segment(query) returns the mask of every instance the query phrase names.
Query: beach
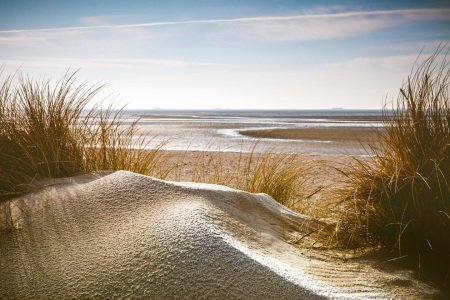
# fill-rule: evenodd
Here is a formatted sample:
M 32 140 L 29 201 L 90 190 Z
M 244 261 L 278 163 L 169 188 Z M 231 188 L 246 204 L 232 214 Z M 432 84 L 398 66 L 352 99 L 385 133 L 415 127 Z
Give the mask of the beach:
M 1 298 L 74 298 L 86 295 L 100 295 L 112 298 L 196 298 L 251 299 L 262 298 L 285 299 L 426 299 L 440 296 L 440 291 L 425 282 L 419 281 L 416 273 L 405 271 L 404 266 L 379 267 L 392 257 L 373 249 L 352 253 L 328 247 L 329 238 L 321 239 L 321 234 L 336 221 L 338 213 L 336 190 L 345 186 L 342 170 L 361 161 L 370 161 L 371 153 L 364 149 L 374 137 L 373 128 L 382 129 L 378 120 L 356 115 L 344 117 L 304 116 L 274 116 L 273 112 L 267 116 L 207 115 L 167 115 L 153 117 L 129 114 L 122 119 L 124 123 L 138 120 L 141 126 L 140 133 L 148 133 L 147 147 L 141 150 L 131 147 L 129 155 L 154 153 L 156 175 L 147 176 L 123 170 L 94 172 L 68 178 L 37 180 L 34 192 L 15 198 L 0 210 L 4 221 L 0 226 L 4 239 L 0 247 L 5 259 L 0 260 L 4 270 L 0 279 L 8 284 L 0 290 Z
M 287 151 L 296 152 L 300 151 L 309 155 L 340 156 L 349 154 L 361 156 L 370 154 L 366 145 L 374 138 L 373 129 L 382 129 L 381 110 L 353 110 L 289 111 L 239 111 L 217 110 L 191 111 L 186 110 L 178 111 L 149 110 L 147 111 L 127 111 L 128 121 L 138 120 L 142 128 L 141 132 L 153 138 L 149 147 L 168 141 L 163 150 L 179 150 L 237 152 L 247 151 L 255 140 L 259 141 L 255 151 L 262 151 L 270 147 L 274 152 Z
M 155 146 L 159 143 L 165 143 L 161 148 L 168 166 L 176 168 L 176 172 L 172 172 L 164 179 L 180 181 L 208 181 L 204 173 L 200 179 L 200 172 L 212 173 L 216 171 L 219 164 L 221 173 L 226 174 L 238 169 L 250 152 L 255 158 L 271 152 L 275 157 L 277 153 L 296 154 L 296 166 L 315 166 L 307 171 L 309 186 L 313 190 L 319 186 L 337 185 L 343 174 L 335 170 L 350 165 L 356 161 L 352 157 L 367 160 L 371 154 L 369 144 L 376 144 L 376 130 L 383 130 L 381 120 L 381 112 L 376 110 L 364 111 L 329 110 L 325 111 L 234 111 L 220 110 L 198 111 L 169 111 L 154 110 L 150 111 L 128 111 L 126 115 L 130 120 L 138 120 L 143 132 L 151 138 L 149 146 Z
M 41 1 L 3 1 L 0 12 L 0 231 L 0 299 L 128 299 L 349 300 L 372 299 L 413 300 L 450 299 L 450 1 L 101 1 Z
M 169 166 L 180 165 L 179 172 L 170 173 L 165 179 L 170 180 L 187 182 L 194 181 L 196 171 L 200 162 L 204 164 L 211 162 L 210 169 L 213 173 L 214 167 L 220 163 L 223 173 L 231 172 L 237 169 L 240 163 L 242 164 L 248 154 L 246 153 L 206 151 L 185 151 L 163 150 L 162 153 Z M 338 172 L 335 168 L 342 168 L 355 163 L 355 159 L 351 156 L 345 155 L 319 155 L 299 154 L 294 164 L 303 165 L 315 165 L 308 172 L 312 189 L 320 185 L 326 185 L 337 184 L 343 177 L 342 173 Z M 362 157 L 360 156 L 356 158 L 368 161 L 370 157 Z M 255 157 L 259 157 L 256 153 Z
M 361 257 L 343 256 L 304 247 L 305 236 L 316 231 L 323 223 L 288 209 L 266 195 L 249 193 L 222 186 L 193 183 L 178 183 L 160 180 L 126 171 L 89 173 L 71 178 L 47 180 L 46 189 L 12 200 L 8 218 L 0 226 L 13 226 L 3 236 L 0 246 L 2 271 L 0 275 L 0 297 L 7 299 L 121 298 L 140 299 L 197 299 L 201 298 L 240 299 L 426 299 L 440 297 L 440 292 L 429 285 L 418 281 L 415 274 L 399 268 L 380 268 L 382 257 L 378 254 Z M 6 216 L 8 207 L 1 206 L 0 213 Z

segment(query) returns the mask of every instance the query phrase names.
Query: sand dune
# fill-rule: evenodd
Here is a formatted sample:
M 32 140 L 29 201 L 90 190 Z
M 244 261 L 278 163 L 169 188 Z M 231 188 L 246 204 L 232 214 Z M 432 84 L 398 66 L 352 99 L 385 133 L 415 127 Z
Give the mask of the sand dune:
M 430 286 L 414 281 L 412 274 L 398 271 L 384 272 L 360 261 L 343 262 L 339 260 L 315 255 L 292 245 L 287 241 L 300 237 L 320 225 L 315 221 L 287 209 L 265 194 L 252 194 L 220 186 L 189 183 L 176 183 L 158 180 L 149 177 L 121 171 L 106 175 L 90 174 L 56 181 L 45 189 L 12 201 L 2 207 L 0 255 L 0 299 L 7 299 L 196 299 L 428 299 L 436 293 Z

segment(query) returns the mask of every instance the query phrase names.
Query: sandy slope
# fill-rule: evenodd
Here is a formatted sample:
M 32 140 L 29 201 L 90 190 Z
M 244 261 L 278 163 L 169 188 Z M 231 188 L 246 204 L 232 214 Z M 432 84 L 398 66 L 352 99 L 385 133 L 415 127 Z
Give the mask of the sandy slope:
M 42 191 L 17 199 L 2 207 L 1 219 L 7 221 L 0 225 L 0 299 L 68 299 L 73 298 L 188 299 L 420 299 L 434 297 L 436 291 L 424 284 L 415 282 L 411 275 L 400 271 L 387 273 L 357 261 L 345 263 L 339 260 L 312 255 L 285 242 L 315 229 L 317 224 L 306 217 L 286 209 L 265 194 L 252 194 L 212 185 L 160 181 L 149 177 L 121 171 L 104 176 L 87 175 L 62 180 Z M 12 218 L 7 218 L 10 210 Z

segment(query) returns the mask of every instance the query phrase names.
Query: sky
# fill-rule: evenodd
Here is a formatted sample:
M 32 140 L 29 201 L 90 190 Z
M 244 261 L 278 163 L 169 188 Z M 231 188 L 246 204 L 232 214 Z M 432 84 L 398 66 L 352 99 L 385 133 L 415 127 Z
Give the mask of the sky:
M 19 67 L 22 73 L 37 79 L 50 78 L 56 81 L 67 72 L 77 71 L 78 83 L 106 85 L 99 97 L 114 96 L 131 109 L 325 109 L 340 107 L 347 109 L 380 109 L 385 101 L 395 100 L 399 89 L 422 51 L 419 60 L 434 52 L 440 44 L 450 41 L 450 1 L 400 1 L 336 1 L 314 0 L 297 1 L 275 0 L 208 0 L 196 1 L 166 0 L 162 1 L 142 0 L 87 0 L 68 1 L 60 0 L 0 0 L 0 65 L 4 68 L 3 75 L 15 72 Z

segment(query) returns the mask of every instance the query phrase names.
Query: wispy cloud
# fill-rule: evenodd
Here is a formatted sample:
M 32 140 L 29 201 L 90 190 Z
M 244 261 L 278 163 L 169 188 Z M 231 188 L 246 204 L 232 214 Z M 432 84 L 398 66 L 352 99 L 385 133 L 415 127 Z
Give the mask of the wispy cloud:
M 380 45 L 374 47 L 374 49 L 386 51 L 393 51 L 414 52 L 418 53 L 422 50 L 425 55 L 426 53 L 430 54 L 434 53 L 438 47 L 445 45 L 450 47 L 450 39 L 446 40 L 439 40 L 425 41 L 405 42 L 389 44 Z
M 30 57 L 21 57 L 23 58 L 7 59 L 0 59 L 0 65 L 17 66 L 23 65 L 29 67 L 66 68 L 70 66 L 77 68 L 129 68 L 134 69 L 139 68 L 143 68 L 151 66 L 184 67 L 194 66 L 213 67 L 235 67 L 231 65 L 203 62 L 196 62 L 177 60 L 155 59 L 114 59 L 92 58 L 71 58 L 49 57 L 32 58 Z
M 199 20 L 164 22 L 142 23 L 137 24 L 115 25 L 105 25 L 78 27 L 65 27 L 57 28 L 35 29 L 13 30 L 6 30 L 0 31 L 0 33 L 14 33 L 37 32 L 60 31 L 85 30 L 102 29 L 114 29 L 123 28 L 142 27 L 165 26 L 173 25 L 196 24 L 225 23 L 251 23 L 288 21 L 303 20 L 327 20 L 364 17 L 383 16 L 399 16 L 403 19 L 408 20 L 450 20 L 450 9 L 409 9 L 405 10 L 394 10 L 374 11 L 352 12 L 348 12 L 332 14 L 305 14 L 289 16 L 275 16 L 255 17 L 243 18 L 221 19 L 213 19 Z
M 201 72 L 146 76 L 139 78 L 117 78 L 113 83 L 115 90 L 131 99 L 137 99 L 133 104 L 137 108 L 141 108 L 148 104 L 148 95 L 152 95 L 152 99 L 158 99 L 158 104 L 151 104 L 159 107 L 170 108 L 211 108 L 223 106 L 246 109 L 259 108 L 275 109 L 286 108 L 312 109 L 323 108 L 329 108 L 339 106 L 356 109 L 367 108 L 381 108 L 384 100 L 390 100 L 396 97 L 403 79 L 407 78 L 417 55 L 359 58 L 333 63 L 323 64 L 306 69 L 291 71 L 230 70 L 226 72 Z
M 418 59 L 419 61 L 423 60 L 423 56 L 421 57 L 416 54 L 412 54 L 408 55 L 404 55 L 383 57 L 377 57 L 355 58 L 351 60 L 333 63 L 328 64 L 320 66 L 319 70 L 322 71 L 325 69 L 329 70 L 350 71 L 361 74 L 367 74 L 370 72 L 380 71 L 383 72 L 402 72 L 406 74 L 411 68 L 414 64 L 414 62 Z M 442 59 L 444 57 L 439 55 L 438 59 Z
M 45 38 L 41 37 L 30 37 L 23 35 L 15 35 L 13 36 L 0 36 L 0 44 L 20 44 L 24 43 L 41 42 L 45 41 Z
M 77 21 L 81 22 L 90 26 L 104 26 L 113 25 L 113 21 L 117 21 L 118 20 L 130 18 L 143 17 L 142 15 L 100 15 L 98 16 L 93 16 L 85 17 L 77 19 Z
M 415 21 L 440 20 L 450 20 L 450 9 L 416 9 L 414 10 L 400 10 L 344 13 L 300 16 L 282 19 L 267 19 L 263 21 L 245 22 L 240 24 L 234 23 L 232 29 L 232 34 L 246 38 L 253 37 L 273 42 L 294 41 L 319 40 L 341 38 L 359 36 L 380 30 L 386 28 L 392 28 L 406 23 Z

